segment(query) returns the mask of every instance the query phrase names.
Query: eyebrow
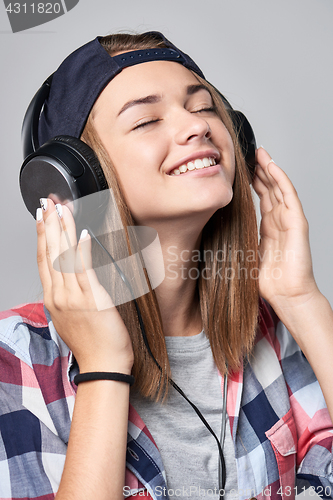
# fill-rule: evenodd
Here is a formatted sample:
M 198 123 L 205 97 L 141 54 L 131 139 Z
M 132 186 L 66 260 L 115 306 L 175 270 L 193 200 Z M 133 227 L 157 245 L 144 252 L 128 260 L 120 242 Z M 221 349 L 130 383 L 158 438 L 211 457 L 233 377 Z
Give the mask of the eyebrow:
M 156 94 L 152 94 L 144 97 L 128 101 L 124 105 L 119 112 L 117 116 L 119 116 L 128 109 L 132 107 L 137 105 L 148 104 L 154 104 L 161 101 L 161 96 Z M 188 96 L 193 95 L 201 90 L 205 90 L 211 95 L 208 88 L 202 84 L 196 85 L 189 85 L 186 90 L 186 93 Z

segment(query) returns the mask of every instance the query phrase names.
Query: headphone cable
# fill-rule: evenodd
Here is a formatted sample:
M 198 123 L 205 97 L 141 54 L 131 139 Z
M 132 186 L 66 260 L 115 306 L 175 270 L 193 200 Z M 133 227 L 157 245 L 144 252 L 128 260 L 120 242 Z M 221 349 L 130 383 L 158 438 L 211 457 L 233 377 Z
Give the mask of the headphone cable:
M 222 395 L 223 401 L 222 415 L 221 436 L 219 441 L 215 433 L 195 404 L 190 400 L 179 386 L 169 377 L 168 378 L 169 383 L 190 405 L 216 441 L 218 448 L 220 460 L 218 469 L 219 471 L 219 497 L 223 498 L 225 493 L 226 473 L 226 467 L 223 452 L 223 447 L 225 438 L 226 422 L 227 377 L 227 373 L 224 378 Z M 115 267 L 120 277 L 130 292 L 135 306 L 142 336 L 145 345 L 150 356 L 162 374 L 162 369 L 152 353 L 146 334 L 145 328 L 140 309 L 137 302 L 130 284 L 127 278 L 110 253 L 95 235 L 89 226 L 86 226 L 94 240 L 108 256 Z

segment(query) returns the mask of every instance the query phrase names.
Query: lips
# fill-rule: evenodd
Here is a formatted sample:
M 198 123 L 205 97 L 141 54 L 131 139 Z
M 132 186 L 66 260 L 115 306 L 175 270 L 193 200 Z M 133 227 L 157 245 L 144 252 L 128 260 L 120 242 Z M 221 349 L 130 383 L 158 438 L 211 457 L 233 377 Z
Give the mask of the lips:
M 185 173 L 188 171 L 197 170 L 209 167 L 213 165 L 216 165 L 216 161 L 215 158 L 209 157 L 205 157 L 202 159 L 197 159 L 193 161 L 191 161 L 186 164 L 181 165 L 179 168 L 176 168 L 171 171 L 169 175 L 182 175 L 180 174 Z
M 194 153 L 181 161 L 172 168 L 167 174 L 170 175 L 180 175 L 189 171 L 204 169 L 217 164 L 219 160 L 219 154 L 213 150 L 201 152 Z

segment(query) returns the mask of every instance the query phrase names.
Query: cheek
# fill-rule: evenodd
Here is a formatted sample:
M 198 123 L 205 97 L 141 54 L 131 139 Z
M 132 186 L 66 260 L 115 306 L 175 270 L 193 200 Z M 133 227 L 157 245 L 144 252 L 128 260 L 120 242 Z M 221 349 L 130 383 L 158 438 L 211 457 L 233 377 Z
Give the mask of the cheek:
M 235 150 L 232 138 L 224 125 L 222 124 L 219 137 L 221 138 L 219 144 L 221 152 L 222 161 L 226 169 L 226 175 L 229 181 L 233 186 L 235 175 Z
M 210 123 L 210 125 L 212 132 L 212 137 L 213 141 L 218 146 L 224 151 L 234 156 L 234 147 L 232 138 L 228 130 L 224 124 L 220 119 L 216 118 L 215 121 Z
M 227 130 L 228 129 L 224 129 L 226 130 L 226 148 L 228 149 L 233 160 L 233 163 L 235 163 L 235 150 L 233 141 L 231 136 Z
M 156 159 L 150 150 L 147 148 L 128 146 L 127 144 L 123 144 L 119 141 L 109 141 L 106 150 L 110 158 L 118 177 L 125 200 L 131 212 L 135 219 L 139 219 L 141 212 L 147 210 L 152 202 L 152 194 L 156 189 L 156 177 L 159 173 L 159 170 Z
M 157 163 L 156 152 L 151 148 L 151 144 L 146 144 L 143 142 L 138 142 L 134 140 L 126 140 L 116 137 L 104 143 L 109 156 L 118 173 L 121 175 L 129 174 L 128 175 L 138 176 L 139 172 L 147 170 L 152 164 Z
M 134 216 L 136 209 L 148 191 L 149 185 L 149 176 L 145 175 L 149 157 L 148 148 L 142 148 L 132 140 L 130 141 L 125 137 L 118 134 L 110 134 L 106 133 L 107 127 L 96 127 L 98 134 L 109 157 L 118 178 L 123 195 L 129 208 Z
M 233 185 L 235 178 L 235 171 L 236 167 L 235 162 L 235 155 L 233 152 L 232 161 L 230 175 L 231 184 Z

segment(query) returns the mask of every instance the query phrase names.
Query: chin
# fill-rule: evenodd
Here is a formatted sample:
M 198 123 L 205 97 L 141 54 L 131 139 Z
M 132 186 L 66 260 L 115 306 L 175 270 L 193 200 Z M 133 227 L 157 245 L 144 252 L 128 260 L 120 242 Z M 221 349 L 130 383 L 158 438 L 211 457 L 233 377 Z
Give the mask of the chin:
M 219 210 L 227 206 L 232 200 L 233 196 L 233 192 L 229 193 L 225 193 L 226 195 L 222 197 L 220 196 L 214 200 L 212 198 L 208 202 L 200 204 L 201 203 L 197 203 L 195 209 L 188 213 L 189 218 L 194 220 L 196 224 L 197 224 L 203 228 L 213 215 Z
M 217 210 L 226 206 L 232 201 L 233 197 L 233 191 L 232 187 L 223 186 L 222 189 L 218 189 L 217 185 L 214 191 L 210 190 L 206 192 L 201 192 L 196 199 L 198 209 L 200 206 L 204 212 L 205 209 L 213 211 L 213 214 Z

